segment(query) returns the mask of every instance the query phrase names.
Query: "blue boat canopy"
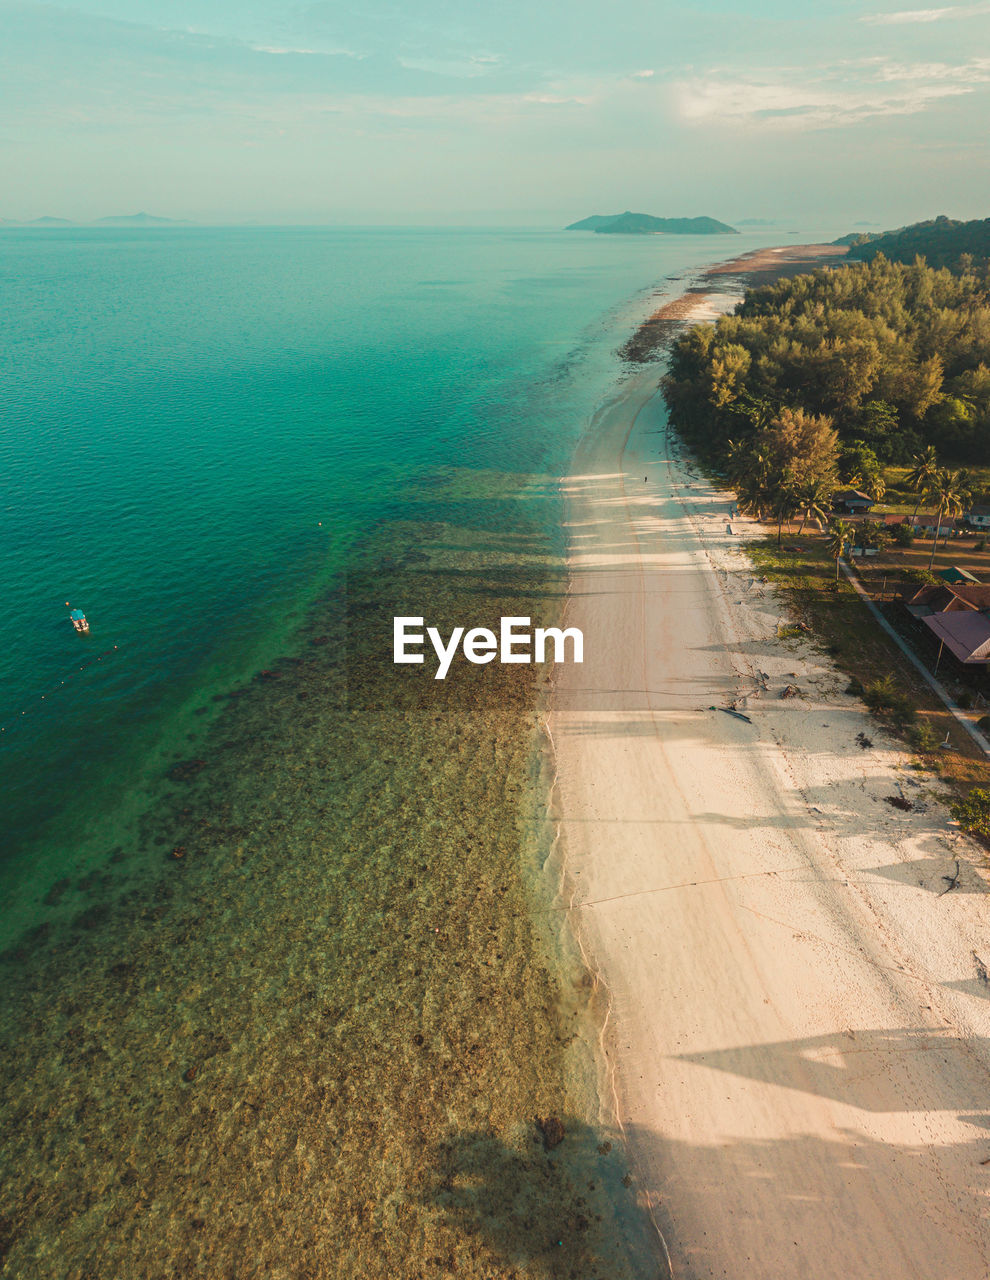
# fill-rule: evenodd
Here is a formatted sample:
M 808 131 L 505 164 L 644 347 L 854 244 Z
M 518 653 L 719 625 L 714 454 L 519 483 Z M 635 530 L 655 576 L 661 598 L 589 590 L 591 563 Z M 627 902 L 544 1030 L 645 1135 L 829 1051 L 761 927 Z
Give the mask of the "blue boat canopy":
M 85 615 L 81 609 L 75 609 L 71 611 L 70 616 L 72 620 L 84 620 Z

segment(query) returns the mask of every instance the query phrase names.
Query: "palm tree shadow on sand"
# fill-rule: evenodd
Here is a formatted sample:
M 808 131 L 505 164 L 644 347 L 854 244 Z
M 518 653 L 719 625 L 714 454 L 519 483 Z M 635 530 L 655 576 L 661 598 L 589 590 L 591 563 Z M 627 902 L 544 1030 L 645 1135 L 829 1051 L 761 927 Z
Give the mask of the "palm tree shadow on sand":
M 623 1149 L 616 1135 L 565 1116 L 562 1121 L 552 1118 L 521 1127 L 508 1140 L 492 1131 L 452 1131 L 438 1145 L 439 1156 L 433 1180 L 423 1192 L 423 1199 L 478 1260 L 498 1267 L 499 1280 L 524 1277 L 543 1280 L 664 1280 L 668 1276 L 655 1226 L 646 1202 L 641 1202 L 629 1173 Z M 448 1268 L 458 1260 L 437 1258 L 433 1265 Z

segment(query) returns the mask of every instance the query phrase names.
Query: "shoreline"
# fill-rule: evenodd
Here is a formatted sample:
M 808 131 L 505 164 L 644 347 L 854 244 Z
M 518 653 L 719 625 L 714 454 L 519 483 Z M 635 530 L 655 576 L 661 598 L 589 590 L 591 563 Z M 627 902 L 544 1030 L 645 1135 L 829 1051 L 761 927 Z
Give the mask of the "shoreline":
M 843 689 L 846 681 L 811 643 L 777 640 L 776 621 L 788 608 L 757 576 L 725 526 L 731 499 L 698 474 L 668 430 L 653 363 L 659 345 L 687 319 L 712 319 L 743 283 L 746 260 L 760 283 L 825 262 L 824 251 L 802 258 L 794 245 L 781 262 L 766 250 L 710 268 L 691 289 L 650 316 L 635 336 L 644 368 L 602 409 L 576 451 L 572 474 L 564 479 L 570 549 L 567 619 L 586 631 L 586 666 L 563 671 L 552 692 L 548 731 L 554 766 L 553 803 L 566 916 L 604 998 L 598 1077 L 632 1159 L 638 1203 L 650 1212 L 659 1235 L 658 1264 L 679 1279 L 750 1271 L 780 1280 L 847 1274 L 899 1280 L 906 1274 L 982 1279 L 990 1245 L 979 1207 L 986 1188 L 984 1119 L 974 1116 L 990 1080 L 986 1002 L 971 975 L 981 936 L 980 896 L 990 890 L 976 847 L 949 827 L 928 778 L 906 769 L 910 758 Z M 883 797 L 915 786 L 928 807 L 894 817 Z M 950 903 L 935 896 L 958 857 L 969 891 Z M 714 709 L 727 703 L 751 710 L 752 728 Z M 782 702 L 779 689 L 796 680 L 802 697 Z M 877 744 L 867 755 L 856 744 L 857 729 Z M 830 1223 L 843 1214 L 841 1238 Z
M 699 309 L 709 308 L 715 303 L 715 315 L 728 308 L 718 306 L 716 300 L 731 297 L 735 301 L 741 300 L 743 291 L 825 267 L 842 265 L 848 251 L 847 247 L 828 244 L 810 244 L 757 249 L 710 266 L 680 295 L 666 303 L 645 319 L 621 349 L 622 358 L 632 363 L 646 363 L 662 359 L 671 340 L 684 324 L 699 319 Z

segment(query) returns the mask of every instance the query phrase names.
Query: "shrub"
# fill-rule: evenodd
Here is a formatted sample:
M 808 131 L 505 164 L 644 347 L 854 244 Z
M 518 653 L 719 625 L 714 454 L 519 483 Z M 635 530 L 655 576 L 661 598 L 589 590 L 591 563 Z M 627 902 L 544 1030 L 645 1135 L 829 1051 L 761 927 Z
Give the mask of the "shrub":
M 872 683 L 864 692 L 863 699 L 869 709 L 878 714 L 885 713 L 897 727 L 904 728 L 915 723 L 917 719 L 917 711 L 910 699 L 898 691 L 892 677 L 888 675 Z
M 985 836 L 990 836 L 990 790 L 982 788 L 973 788 L 965 800 L 953 802 L 950 806 L 950 811 L 966 830 Z
M 911 526 L 905 523 L 901 523 L 893 526 L 893 538 L 895 545 L 905 547 L 911 546 L 914 541 L 914 534 Z
M 925 585 L 937 585 L 942 584 L 942 580 L 933 573 L 926 569 L 910 567 L 904 570 L 904 581 L 920 586 Z
M 907 727 L 906 737 L 911 747 L 916 751 L 925 752 L 934 750 L 937 746 L 939 740 L 929 722 L 922 720 Z
M 894 703 L 889 712 L 891 720 L 899 728 L 916 727 L 917 715 L 917 709 L 905 695 L 896 695 Z
M 980 538 L 974 545 L 974 550 L 981 552 L 986 549 L 986 538 Z
M 892 677 L 888 675 L 875 681 L 866 688 L 863 695 L 864 701 L 870 710 L 877 712 L 887 711 L 892 707 L 894 699 L 899 696 Z
M 969 691 L 962 691 L 956 699 L 957 704 L 961 709 L 968 710 L 972 708 L 973 702 L 973 694 Z

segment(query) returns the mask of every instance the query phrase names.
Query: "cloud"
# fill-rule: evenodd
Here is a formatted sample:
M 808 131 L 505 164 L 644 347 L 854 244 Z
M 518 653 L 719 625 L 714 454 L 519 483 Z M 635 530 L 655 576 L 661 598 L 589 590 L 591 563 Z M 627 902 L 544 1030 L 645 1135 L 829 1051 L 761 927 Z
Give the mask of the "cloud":
M 584 106 L 591 105 L 594 100 L 592 96 L 566 96 L 550 93 L 529 93 L 521 96 L 520 101 L 540 105 L 567 106 L 571 105 Z
M 460 79 L 470 79 L 489 75 L 501 69 L 501 59 L 496 55 L 484 53 L 482 54 L 470 54 L 446 59 L 431 57 L 422 58 L 401 56 L 397 59 L 399 65 L 407 69 Z
M 253 52 L 280 56 L 289 55 L 323 57 L 345 57 L 359 60 L 364 56 L 352 50 L 343 48 L 319 49 L 307 47 L 266 45 L 260 44 L 249 44 L 245 46 Z
M 898 64 L 874 59 L 863 65 L 860 83 L 854 83 L 856 72 L 847 65 L 819 69 L 815 78 L 797 69 L 747 78 L 711 74 L 674 85 L 675 110 L 683 121 L 697 125 L 713 123 L 784 130 L 819 129 L 855 125 L 870 118 L 915 115 L 946 99 L 971 93 L 980 85 L 990 83 L 990 59 L 978 58 L 957 66 L 942 63 Z
M 909 10 L 863 16 L 859 21 L 873 25 L 892 25 L 930 23 L 948 19 L 953 20 L 981 16 L 990 13 L 990 3 L 981 3 L 968 6 L 952 6 L 929 9 Z
M 971 85 L 990 82 L 990 58 L 974 58 L 963 64 L 955 66 L 943 63 L 905 64 L 882 62 L 877 67 L 877 78 L 884 82 L 919 81 L 944 82 L 948 81 L 959 85 Z

